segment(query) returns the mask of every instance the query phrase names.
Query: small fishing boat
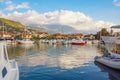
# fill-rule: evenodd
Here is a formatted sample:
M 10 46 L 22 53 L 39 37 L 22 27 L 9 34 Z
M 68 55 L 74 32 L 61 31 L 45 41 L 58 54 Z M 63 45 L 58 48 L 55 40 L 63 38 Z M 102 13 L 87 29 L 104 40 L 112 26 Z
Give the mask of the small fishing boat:
M 9 61 L 7 52 L 6 43 L 4 42 L 0 42 L 0 80 L 19 80 L 19 72 L 17 62 L 14 60 L 10 60 Z
M 47 44 L 51 43 L 50 42 L 49 40 L 43 40 L 42 43 Z
M 113 53 L 108 56 L 106 57 L 100 57 L 96 56 L 95 59 L 95 61 L 100 63 L 106 66 L 116 69 L 120 70 L 120 55 L 118 54 Z

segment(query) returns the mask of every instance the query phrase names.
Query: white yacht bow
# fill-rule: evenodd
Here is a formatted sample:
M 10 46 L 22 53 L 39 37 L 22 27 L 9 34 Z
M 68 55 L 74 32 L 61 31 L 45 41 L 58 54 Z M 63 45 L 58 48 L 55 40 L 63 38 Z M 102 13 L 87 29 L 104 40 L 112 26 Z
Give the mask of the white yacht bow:
M 15 60 L 10 60 L 8 59 L 8 55 L 7 51 L 6 44 L 5 42 L 0 42 L 0 80 L 19 80 L 19 71 L 17 63 Z

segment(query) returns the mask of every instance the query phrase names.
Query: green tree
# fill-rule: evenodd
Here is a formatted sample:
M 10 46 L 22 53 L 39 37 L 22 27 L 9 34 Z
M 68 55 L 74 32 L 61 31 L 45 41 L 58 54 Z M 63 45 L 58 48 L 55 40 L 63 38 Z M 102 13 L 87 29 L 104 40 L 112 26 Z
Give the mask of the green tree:
M 56 39 L 56 37 L 51 35 L 52 36 L 48 36 L 45 38 L 49 40 Z
M 106 28 L 102 28 L 101 32 L 101 36 L 109 36 L 110 34 L 107 30 Z
M 33 35 L 32 40 L 40 40 L 39 36 L 34 36 Z
M 22 37 L 19 35 L 18 35 L 13 38 L 16 40 L 22 40 Z
M 96 39 L 100 39 L 100 36 L 109 36 L 110 34 L 107 30 L 106 28 L 102 28 L 101 31 L 97 32 L 96 36 L 95 34 Z

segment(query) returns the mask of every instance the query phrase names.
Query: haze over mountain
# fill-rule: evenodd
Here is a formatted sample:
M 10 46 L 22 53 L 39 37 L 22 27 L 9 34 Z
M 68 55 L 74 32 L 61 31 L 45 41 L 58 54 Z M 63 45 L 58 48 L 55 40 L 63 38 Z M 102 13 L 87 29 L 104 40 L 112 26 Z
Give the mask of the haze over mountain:
M 87 31 L 83 30 L 78 30 L 72 27 L 67 25 L 55 24 L 48 24 L 44 25 L 34 24 L 30 24 L 28 25 L 32 27 L 30 28 L 36 28 L 40 30 L 41 31 L 45 31 L 51 33 L 66 33 L 64 34 L 68 33 L 66 34 L 73 33 L 83 33 L 88 34 L 93 33 L 93 29 L 88 31 L 86 30 Z
M 31 24 L 28 26 L 32 26 L 32 27 L 40 29 L 42 31 L 46 31 L 52 33 L 76 33 L 74 32 L 78 33 L 81 31 L 77 30 L 70 26 L 66 25 L 57 24 L 53 24 L 39 25 L 35 24 Z

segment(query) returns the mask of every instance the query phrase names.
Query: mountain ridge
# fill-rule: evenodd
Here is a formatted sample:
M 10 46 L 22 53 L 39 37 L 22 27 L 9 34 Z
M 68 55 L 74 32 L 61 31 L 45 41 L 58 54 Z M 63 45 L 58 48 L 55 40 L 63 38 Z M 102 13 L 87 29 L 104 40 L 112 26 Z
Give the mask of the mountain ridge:
M 7 19 L 3 18 L 0 18 L 0 22 L 1 26 L 2 24 L 10 26 L 16 28 L 25 29 L 26 28 L 25 25 L 24 25 L 19 22 Z

